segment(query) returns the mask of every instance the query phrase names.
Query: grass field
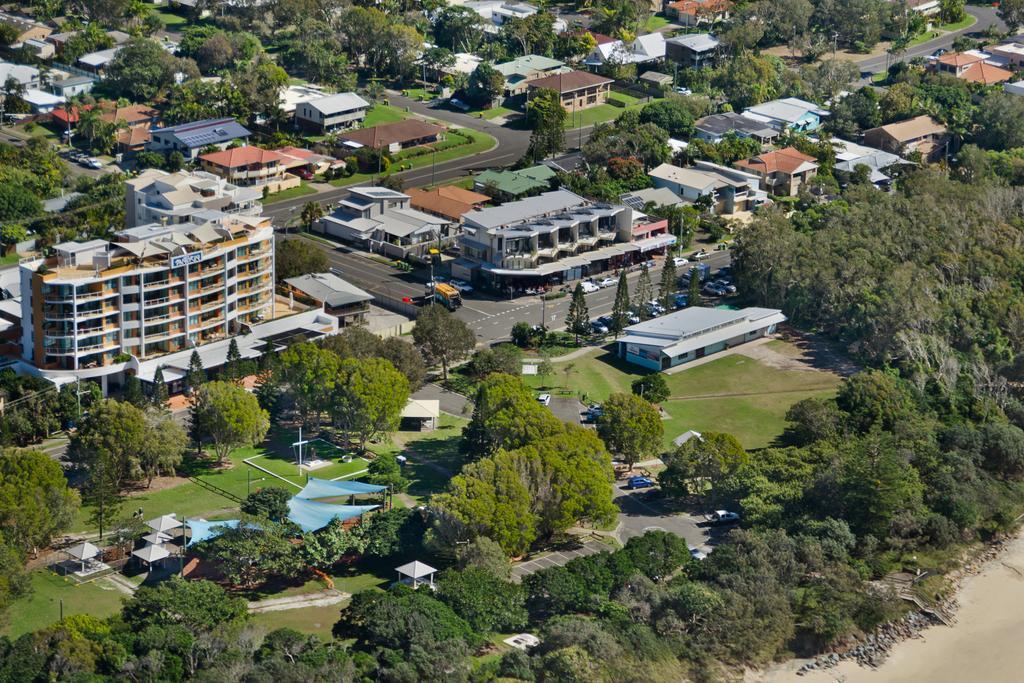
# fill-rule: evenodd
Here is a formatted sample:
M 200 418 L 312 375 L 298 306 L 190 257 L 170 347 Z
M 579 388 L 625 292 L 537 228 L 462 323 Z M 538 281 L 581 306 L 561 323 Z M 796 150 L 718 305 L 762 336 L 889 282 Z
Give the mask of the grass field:
M 400 163 L 412 166 L 409 170 L 429 166 L 433 163 L 438 164 L 487 151 L 496 145 L 497 141 L 492 136 L 476 130 L 470 132 L 475 140 L 471 143 L 464 144 L 449 148 L 434 154 L 425 154 L 410 158 L 398 158 L 389 173 L 398 173 L 396 166 Z M 339 187 L 360 184 L 366 184 L 373 181 L 375 174 L 371 173 L 357 173 L 349 177 L 330 180 L 330 184 Z M 447 135 L 450 139 L 463 136 L 458 132 L 451 132 Z
M 318 193 L 317 190 L 304 182 L 299 185 L 276 193 L 269 194 L 263 202 L 265 205 L 281 201 Z
M 442 413 L 438 429 L 432 432 L 398 432 L 391 444 L 370 446 L 376 453 L 403 453 L 409 460 L 403 468 L 403 475 L 411 481 L 408 493 L 418 504 L 424 504 L 431 494 L 444 489 L 450 477 L 448 473 L 454 473 L 460 470 L 462 459 L 458 451 L 462 427 L 468 424 L 468 420 Z
M 785 429 L 785 414 L 791 405 L 805 398 L 833 395 L 840 379 L 831 373 L 780 369 L 735 352 L 665 377 L 672 397 L 661 405 L 671 418 L 664 422 L 666 447 L 670 446 L 673 439 L 687 430 L 728 432 L 737 437 L 746 448 L 758 448 L 770 445 Z M 631 382 L 645 374 L 641 369 L 621 361 L 605 350 L 571 361 L 573 366 L 568 376 L 564 373 L 565 364 L 555 364 L 555 374 L 543 381 L 538 377 L 525 376 L 523 380 L 533 387 L 560 388 L 567 384 L 584 401 L 603 401 L 613 392 L 629 392 Z
M 183 29 L 185 25 L 189 23 L 188 19 L 182 15 L 165 9 L 155 9 L 153 12 L 163 23 L 166 29 L 174 31 Z
M 645 26 L 645 31 L 649 33 L 664 27 L 671 23 L 669 19 L 659 14 L 655 14 L 648 19 Z
M 385 104 L 374 104 L 368 111 L 360 128 L 367 128 L 379 125 L 396 122 L 409 117 L 409 114 L 402 109 Z
M 509 116 L 521 113 L 515 110 L 500 106 L 476 112 L 481 118 L 488 120 L 505 116 Z
M 106 581 L 98 580 L 82 584 L 55 574 L 45 568 L 29 573 L 33 593 L 12 603 L 8 610 L 8 618 L 0 633 L 13 639 L 23 634 L 44 628 L 59 620 L 62 600 L 64 615 L 89 614 L 100 619 L 118 613 L 122 604 L 123 594 Z
M 431 89 L 421 88 L 414 88 L 402 91 L 404 95 L 412 99 L 419 101 L 431 101 L 438 98 L 440 94 Z
M 627 109 L 638 109 L 657 99 L 645 100 L 626 94 L 618 92 L 612 92 L 609 96 L 609 100 L 621 102 L 626 106 L 621 108 L 611 104 L 602 104 L 578 111 L 573 114 L 570 110 L 565 123 L 565 128 L 572 129 L 589 126 L 614 120 Z

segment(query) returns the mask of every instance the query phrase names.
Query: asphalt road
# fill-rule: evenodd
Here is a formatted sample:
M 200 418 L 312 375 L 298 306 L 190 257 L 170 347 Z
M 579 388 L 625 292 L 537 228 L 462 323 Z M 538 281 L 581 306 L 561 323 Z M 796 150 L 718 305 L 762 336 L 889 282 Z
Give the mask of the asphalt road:
M 996 26 L 1001 30 L 1006 30 L 1006 26 L 998 16 L 995 8 L 989 6 L 969 5 L 965 8 L 968 13 L 977 18 L 976 23 L 965 29 L 948 33 L 933 40 L 912 47 L 897 57 L 885 55 L 863 61 L 858 63 L 862 74 L 872 74 L 885 72 L 889 65 L 897 61 L 909 61 L 915 58 L 928 56 L 939 49 L 950 49 L 954 41 L 960 36 L 980 34 L 992 26 Z
M 392 106 L 403 108 L 420 115 L 442 120 L 449 124 L 487 133 L 496 139 L 497 145 L 486 152 L 394 174 L 402 180 L 405 187 L 421 187 L 446 181 L 459 179 L 480 171 L 511 166 L 525 154 L 529 144 L 530 131 L 501 125 L 443 107 L 433 107 L 428 103 L 417 101 L 389 91 L 388 100 Z M 346 188 L 334 188 L 317 193 L 274 203 L 264 206 L 264 215 L 272 217 L 276 225 L 284 225 L 296 216 L 301 207 L 312 200 L 325 204 L 335 204 L 349 194 Z M 593 125 L 566 131 L 566 145 L 574 148 L 586 142 L 593 129 Z
M 508 338 L 515 322 L 525 321 L 531 324 L 543 324 L 552 330 L 563 329 L 571 297 L 567 296 L 550 301 L 543 301 L 537 296 L 527 296 L 509 300 L 485 299 L 471 295 L 464 298 L 464 305 L 456 314 L 472 328 L 479 342 L 490 343 Z M 586 295 L 589 315 L 591 319 L 611 312 L 614 302 L 616 287 L 609 287 Z M 705 263 L 709 264 L 713 273 L 731 262 L 731 256 L 727 250 L 713 253 Z M 658 259 L 658 266 L 651 270 L 651 280 L 656 289 L 659 283 L 662 260 Z M 636 286 L 640 270 L 634 270 L 626 276 L 631 288 Z M 681 274 L 684 267 L 676 270 Z

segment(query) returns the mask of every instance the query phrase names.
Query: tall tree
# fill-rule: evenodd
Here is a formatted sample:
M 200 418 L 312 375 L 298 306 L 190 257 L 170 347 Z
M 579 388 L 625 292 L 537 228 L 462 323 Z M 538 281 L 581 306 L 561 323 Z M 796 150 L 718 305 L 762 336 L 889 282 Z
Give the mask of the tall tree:
M 71 462 L 84 470 L 87 478 L 91 477 L 98 461 L 103 460 L 104 476 L 110 479 L 119 490 L 128 482 L 139 479 L 142 475 L 139 454 L 142 448 L 146 426 L 144 412 L 127 402 L 106 399 L 93 406 L 72 440 L 69 455 Z
M 242 359 L 236 338 L 232 337 L 229 343 L 225 364 L 221 372 L 221 377 L 224 381 L 237 382 L 243 378 L 244 374 L 244 370 L 242 366 Z
M 164 379 L 163 365 L 157 367 L 154 375 L 153 388 L 151 396 L 151 401 L 154 407 L 162 410 L 166 408 L 168 397 L 168 388 Z
M 0 459 L 0 529 L 4 543 L 13 545 L 23 553 L 31 552 L 38 548 L 47 546 L 56 535 L 64 531 L 72 522 L 79 503 L 79 498 L 75 491 L 68 487 L 67 479 L 59 463 L 45 453 L 29 450 L 6 451 Z
M 187 371 L 185 377 L 185 384 L 189 392 L 194 392 L 206 382 L 207 376 L 200 356 L 197 350 L 193 350 L 191 354 Z
M 254 445 L 262 441 L 269 429 L 269 416 L 260 406 L 255 397 L 243 388 L 227 382 L 215 381 L 202 385 L 196 395 L 195 410 L 199 432 L 212 440 L 215 452 L 220 462 L 226 462 L 229 454 L 233 449 Z
M 650 317 L 648 303 L 654 299 L 654 291 L 648 267 L 645 262 L 641 267 L 641 271 L 636 290 L 636 296 L 634 304 L 634 308 L 642 319 L 646 319 Z
M 621 459 L 630 469 L 642 457 L 654 457 L 661 451 L 664 429 L 659 412 L 650 402 L 634 394 L 616 393 L 610 396 L 603 406 L 603 413 L 598 420 L 598 433 L 610 452 Z
M 669 254 L 666 257 L 661 274 L 658 291 L 658 300 L 667 311 L 674 307 L 674 296 L 677 286 L 677 275 L 674 261 L 674 257 Z
M 188 436 L 184 428 L 165 410 L 154 410 L 146 413 L 146 427 L 139 456 L 141 470 L 146 479 L 147 488 L 151 486 L 153 480 L 156 476 L 173 474 L 177 466 L 181 461 L 188 444 Z
M 620 272 L 611 317 L 611 331 L 617 337 L 622 331 L 628 321 L 630 302 L 627 278 L 625 268 Z
M 562 104 L 560 94 L 553 89 L 541 88 L 534 93 L 527 105 L 527 121 L 532 131 L 527 155 L 535 161 L 557 154 L 565 148 L 565 122 L 568 114 Z
M 314 201 L 310 201 L 304 205 L 300 216 L 304 229 L 308 232 L 312 231 L 312 225 L 326 214 L 321 203 Z
M 315 429 L 319 427 L 321 414 L 329 408 L 336 381 L 339 377 L 340 360 L 335 353 L 309 342 L 303 342 L 291 346 L 280 354 L 280 374 L 282 381 L 286 384 L 295 400 L 296 406 L 304 424 Z
M 144 408 L 148 402 L 143 392 L 141 382 L 136 375 L 132 374 L 126 378 L 123 390 L 123 396 L 125 401 L 139 408 Z
M 457 318 L 440 305 L 426 307 L 418 316 L 413 331 L 414 343 L 428 362 L 441 364 L 443 378 L 447 379 L 450 365 L 468 356 L 476 344 L 475 335 L 465 322 Z
M 686 493 L 705 496 L 708 503 L 713 503 L 718 493 L 719 485 L 724 478 L 734 474 L 748 462 L 748 455 L 736 438 L 729 434 L 713 432 L 704 432 L 701 436 L 689 439 L 670 454 L 662 456 L 666 465 L 664 490 L 670 494 L 678 495 Z
M 584 293 L 581 284 L 578 283 L 574 289 L 571 300 L 566 319 L 567 328 L 570 333 L 574 334 L 576 344 L 579 345 L 580 335 L 587 335 L 590 331 L 590 321 L 588 308 Z
M 332 419 L 337 426 L 359 441 L 361 449 L 365 450 L 367 442 L 372 439 L 389 438 L 391 433 L 397 429 L 401 414 L 406 405 L 409 395 L 408 381 L 389 361 L 377 358 L 363 360 L 349 359 L 341 361 L 340 376 L 336 384 L 331 406 Z
M 277 245 L 275 267 L 278 282 L 305 274 L 326 271 L 329 265 L 327 256 L 323 249 L 305 238 L 283 240 Z
M 999 4 L 998 13 L 1001 19 L 1005 22 L 1012 32 L 1024 25 L 1024 0 L 1002 0 Z
M 699 306 L 702 304 L 701 293 L 701 284 L 699 270 L 696 266 L 690 269 L 690 276 L 688 286 L 687 307 Z

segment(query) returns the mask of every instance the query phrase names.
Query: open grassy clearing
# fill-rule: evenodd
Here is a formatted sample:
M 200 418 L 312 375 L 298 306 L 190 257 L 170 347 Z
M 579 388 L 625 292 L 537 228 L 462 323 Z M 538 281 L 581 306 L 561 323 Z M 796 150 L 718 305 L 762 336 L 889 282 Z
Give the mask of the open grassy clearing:
M 277 202 L 313 194 L 317 194 L 317 190 L 304 182 L 297 186 L 278 192 L 270 194 L 263 201 L 264 204 L 270 204 Z
M 12 603 L 9 609 L 7 622 L 0 628 L 0 634 L 14 639 L 25 633 L 36 631 L 59 621 L 62 601 L 64 617 L 76 614 L 88 614 L 97 618 L 105 618 L 120 611 L 124 594 L 116 589 L 110 582 L 100 579 L 81 584 L 56 574 L 46 569 L 41 569 L 30 572 L 31 594 Z
M 612 92 L 609 96 L 609 101 L 617 101 L 626 105 L 621 107 L 606 103 L 573 112 L 569 111 L 565 124 L 566 129 L 572 129 L 589 126 L 614 120 L 627 109 L 638 109 L 652 102 L 657 101 L 657 97 L 648 100 L 642 99 L 621 92 Z
M 700 431 L 722 431 L 732 433 L 749 449 L 769 446 L 784 430 L 786 413 L 791 405 L 805 398 L 832 395 L 839 383 L 839 377 L 829 372 L 788 369 L 772 366 L 738 351 L 666 376 L 672 397 L 661 404 L 670 417 L 665 423 L 665 443 L 668 448 L 676 436 L 689 429 Z M 648 372 L 622 361 L 606 350 L 596 351 L 568 362 L 555 364 L 555 373 L 549 377 L 525 376 L 524 381 L 532 387 L 577 396 L 584 402 L 603 401 L 613 392 L 630 392 L 630 383 Z M 777 340 L 770 342 L 773 351 L 784 356 L 795 356 L 797 351 L 786 342 Z M 568 375 L 564 369 L 571 364 Z

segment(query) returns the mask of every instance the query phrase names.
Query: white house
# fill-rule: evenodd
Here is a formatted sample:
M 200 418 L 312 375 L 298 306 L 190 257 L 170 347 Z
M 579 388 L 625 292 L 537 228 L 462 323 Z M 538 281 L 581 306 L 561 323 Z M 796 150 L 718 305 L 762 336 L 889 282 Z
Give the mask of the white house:
M 299 103 L 295 109 L 295 123 L 305 129 L 310 129 L 322 132 L 351 127 L 364 120 L 370 104 L 360 96 L 352 92 L 331 95 Z

